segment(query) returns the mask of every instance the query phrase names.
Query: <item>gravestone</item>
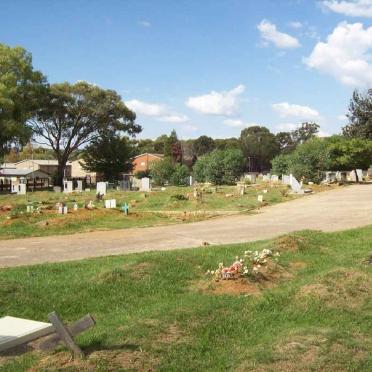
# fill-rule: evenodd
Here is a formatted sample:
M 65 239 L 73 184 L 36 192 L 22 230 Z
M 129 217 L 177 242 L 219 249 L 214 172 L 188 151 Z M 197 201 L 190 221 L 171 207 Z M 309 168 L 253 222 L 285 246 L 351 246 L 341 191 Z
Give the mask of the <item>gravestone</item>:
M 116 208 L 116 199 L 107 199 L 109 200 L 105 200 L 105 208 L 110 209 Z
M 290 176 L 286 175 L 282 175 L 282 183 L 285 185 L 290 185 Z
M 193 184 L 193 177 L 191 176 L 189 176 L 189 186 L 192 186 Z
M 246 174 L 244 177 L 245 179 L 249 181 L 253 184 L 256 183 L 256 174 L 254 173 L 250 173 L 252 174 Z
M 34 208 L 33 205 L 27 205 L 26 211 L 28 212 L 26 213 L 33 213 L 34 212 Z
M 258 201 L 258 202 L 262 203 L 263 201 L 263 195 L 258 195 L 257 199 Z
M 265 174 L 267 175 L 263 175 L 262 181 L 265 182 L 269 182 L 271 177 L 270 174 Z
M 27 191 L 26 188 L 27 185 L 25 184 L 18 184 L 17 191 L 17 195 L 25 195 Z
M 146 177 L 145 177 L 141 179 L 141 184 L 140 191 L 145 191 L 143 192 L 150 191 L 151 191 L 150 179 Z
M 98 182 L 96 186 L 96 194 L 105 195 L 106 195 L 107 186 L 106 182 Z
M 60 204 L 58 208 L 58 213 L 61 214 L 67 214 L 68 212 L 68 207 L 62 204 Z
M 278 182 L 279 180 L 279 179 L 278 175 L 272 175 L 271 178 L 271 182 Z
M 360 181 L 364 180 L 363 179 L 363 170 L 361 169 L 356 169 L 357 174 L 359 182 Z
M 337 178 L 337 173 L 335 172 L 328 171 L 326 172 L 325 173 L 325 182 L 332 183 L 332 182 L 336 182 Z
M 78 204 L 76 203 L 74 203 L 73 210 L 76 211 L 78 210 Z
M 76 191 L 81 192 L 83 191 L 83 181 L 81 180 L 77 180 L 77 186 Z
M 128 180 L 121 180 L 120 183 L 120 189 L 123 190 L 130 190 L 130 181 Z
M 72 193 L 73 191 L 73 182 L 71 181 L 64 180 L 63 183 L 63 192 L 66 193 Z
M 15 181 L 11 183 L 11 193 L 17 193 L 18 195 L 18 190 L 19 182 L 17 181 Z
M 59 192 L 60 194 L 61 190 L 61 187 L 59 186 L 54 186 L 53 189 L 54 192 Z
M 237 194 L 241 196 L 243 196 L 245 193 L 245 188 L 246 186 L 244 182 L 238 182 L 237 185 Z
M 291 174 L 290 175 L 290 185 L 292 189 L 295 193 L 300 193 L 304 191 L 302 189 L 301 191 L 301 186 L 300 184 L 295 177 Z

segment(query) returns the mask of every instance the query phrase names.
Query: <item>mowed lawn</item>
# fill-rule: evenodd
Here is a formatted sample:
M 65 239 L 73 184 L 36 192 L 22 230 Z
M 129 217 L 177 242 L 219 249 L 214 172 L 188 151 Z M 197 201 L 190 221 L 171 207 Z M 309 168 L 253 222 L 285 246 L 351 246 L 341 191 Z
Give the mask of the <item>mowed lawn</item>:
M 40 370 L 97 371 L 227 371 L 372 371 L 372 226 L 364 228 L 337 233 L 306 231 L 272 240 L 238 245 L 203 247 L 193 249 L 110 257 L 74 262 L 5 269 L 0 271 L 0 316 L 8 315 L 46 321 L 48 311 L 57 310 L 65 321 L 73 321 L 90 312 L 96 320 L 96 327 L 76 338 L 86 355 L 86 360 L 72 362 L 68 352 L 62 347 L 51 353 L 45 354 L 35 351 L 18 356 L 0 357 L 0 369 L 6 371 Z M 248 284 L 252 291 L 246 291 L 242 281 L 216 282 L 205 274 L 208 269 L 215 269 L 219 262 L 229 263 L 248 249 L 253 250 L 267 248 L 280 251 L 280 275 L 267 282 Z
M 104 201 L 96 201 L 95 192 L 67 194 L 48 192 L 31 192 L 24 196 L 10 195 L 0 195 L 0 206 L 12 206 L 12 211 L 0 211 L 0 239 L 8 239 L 35 236 L 55 235 L 102 230 L 149 226 L 196 221 L 224 214 L 239 213 L 248 213 L 262 205 L 256 200 L 259 193 L 264 195 L 264 205 L 269 205 L 293 199 L 295 195 L 290 195 L 286 186 L 262 184 L 247 188 L 246 194 L 242 196 L 236 195 L 236 186 L 222 186 L 203 193 L 202 201 L 198 202 L 193 196 L 193 190 L 189 187 L 170 187 L 163 191 L 154 191 L 149 193 L 112 191 L 107 192 L 106 199 L 117 199 L 117 209 L 104 209 Z M 60 202 L 68 206 L 69 211 L 68 215 L 59 215 L 55 205 Z M 32 204 L 35 210 L 39 207 L 40 213 L 27 214 L 26 209 L 28 204 Z M 130 205 L 130 212 L 128 216 L 124 215 L 121 209 L 125 202 Z M 83 208 L 91 199 L 96 207 L 93 211 Z M 78 211 L 73 211 L 74 203 L 78 204 Z M 263 194 L 264 188 L 268 192 Z

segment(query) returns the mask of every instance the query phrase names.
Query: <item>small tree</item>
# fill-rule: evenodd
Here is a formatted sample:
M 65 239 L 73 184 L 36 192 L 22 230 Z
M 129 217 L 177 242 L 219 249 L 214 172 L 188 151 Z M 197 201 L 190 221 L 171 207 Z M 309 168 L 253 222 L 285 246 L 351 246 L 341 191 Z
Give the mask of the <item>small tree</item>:
M 162 185 L 162 186 L 166 184 L 171 183 L 172 177 L 174 173 L 175 168 L 173 163 L 171 159 L 169 157 L 156 162 L 152 162 L 150 166 L 150 175 L 152 178 L 154 183 L 158 185 Z
M 179 186 L 184 186 L 188 185 L 189 170 L 188 170 L 187 166 L 179 164 L 176 164 L 174 168 L 174 172 L 171 178 L 171 181 L 172 185 Z
M 132 170 L 133 166 L 131 159 L 135 150 L 126 137 L 121 138 L 115 135 L 109 135 L 98 139 L 94 139 L 89 146 L 84 149 L 82 156 L 83 161 L 81 164 L 83 168 L 91 172 L 102 173 L 107 181 L 115 181 L 120 178 L 120 174 L 128 172 Z
M 43 103 L 43 108 L 39 110 L 30 123 L 35 135 L 36 140 L 48 145 L 52 148 L 58 161 L 57 183 L 61 185 L 67 161 L 79 148 L 103 136 L 109 137 L 118 133 L 126 133 L 133 135 L 141 131 L 141 127 L 135 123 L 135 113 L 129 110 L 115 91 L 103 89 L 85 82 L 79 82 L 72 85 L 65 83 L 52 85 Z

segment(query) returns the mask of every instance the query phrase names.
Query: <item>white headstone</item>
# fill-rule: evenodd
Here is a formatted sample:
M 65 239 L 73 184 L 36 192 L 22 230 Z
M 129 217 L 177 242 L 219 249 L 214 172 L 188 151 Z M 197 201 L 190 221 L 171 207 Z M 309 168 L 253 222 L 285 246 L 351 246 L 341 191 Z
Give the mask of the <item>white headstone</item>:
M 286 185 L 290 185 L 290 176 L 286 175 L 282 175 L 282 183 Z
M 105 200 L 105 208 L 109 209 L 116 208 L 116 199 L 107 199 L 109 200 Z
M 262 203 L 263 201 L 263 195 L 258 195 L 257 199 L 258 201 L 258 202 Z
M 279 181 L 279 177 L 276 175 L 272 175 L 271 178 L 271 182 L 278 182 Z
M 26 193 L 26 186 L 28 185 L 24 184 L 19 184 L 17 190 L 17 194 L 20 195 L 25 195 Z
M 262 177 L 263 182 L 269 182 L 270 180 L 270 174 L 263 175 L 263 179 Z
M 79 192 L 82 192 L 83 190 L 83 182 L 82 180 L 78 180 L 77 182 L 77 186 L 76 190 Z
M 73 182 L 71 181 L 64 180 L 63 183 L 63 192 L 66 193 L 72 193 L 73 191 Z
M 290 175 L 290 185 L 292 189 L 295 193 L 299 193 L 303 190 L 301 190 L 301 186 L 300 184 L 295 177 L 291 174 Z
M 363 179 L 363 170 L 361 169 L 356 169 L 357 174 L 359 182 L 360 181 L 364 180 Z
M 73 210 L 76 211 L 78 210 L 78 204 L 76 203 L 74 203 Z
M 193 184 L 193 177 L 191 176 L 189 176 L 189 186 L 192 186 Z
M 141 184 L 140 191 L 151 191 L 150 180 L 149 178 L 145 177 L 141 179 Z
M 106 182 L 98 182 L 96 186 L 96 194 L 105 195 L 106 195 L 106 190 L 107 186 Z

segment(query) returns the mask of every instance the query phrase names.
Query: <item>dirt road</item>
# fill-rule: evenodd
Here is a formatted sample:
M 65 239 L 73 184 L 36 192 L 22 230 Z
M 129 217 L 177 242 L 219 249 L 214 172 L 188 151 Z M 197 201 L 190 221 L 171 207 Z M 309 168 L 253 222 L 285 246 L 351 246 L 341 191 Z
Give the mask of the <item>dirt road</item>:
M 216 244 L 245 242 L 270 238 L 283 234 L 304 229 L 313 229 L 325 231 L 333 231 L 347 229 L 372 224 L 372 185 L 357 185 L 311 195 L 284 203 L 264 208 L 254 215 L 241 215 L 219 218 L 195 223 L 146 228 L 138 228 L 108 231 L 104 231 L 70 235 L 0 241 L 0 267 L 17 266 L 48 262 L 54 262 L 74 260 L 91 257 L 132 253 L 145 251 L 195 247 L 200 246 L 204 242 Z

